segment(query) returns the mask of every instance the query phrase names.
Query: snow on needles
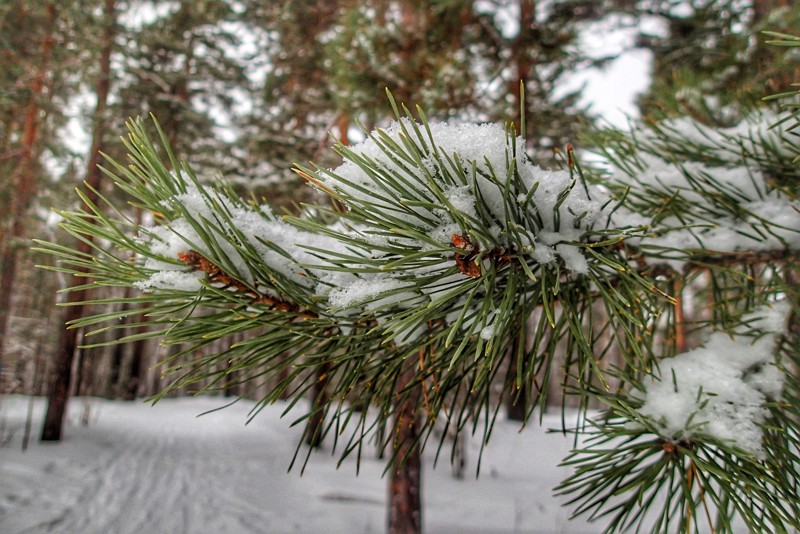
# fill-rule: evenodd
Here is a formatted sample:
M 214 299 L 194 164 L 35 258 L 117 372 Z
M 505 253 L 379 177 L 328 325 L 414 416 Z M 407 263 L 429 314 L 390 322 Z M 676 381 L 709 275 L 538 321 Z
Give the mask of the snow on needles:
M 776 367 L 774 355 L 777 337 L 783 332 L 790 305 L 786 302 L 774 303 L 771 308 L 762 307 L 742 318 L 742 325 L 733 336 L 722 332 L 713 333 L 704 346 L 663 361 L 660 365 L 661 380 L 653 379 L 646 387 L 644 402 L 638 411 L 655 422 L 663 438 L 676 441 L 700 434 L 731 442 L 760 458 L 764 457 L 761 428 L 769 413 L 764 404 L 781 398 L 784 374 Z
M 343 200 L 354 217 L 317 232 L 301 230 L 274 216 L 267 206 L 250 206 L 185 182 L 184 191 L 162 202 L 171 222 L 142 229 L 141 240 L 151 251 L 144 265 L 151 275 L 137 284 L 140 289 L 199 290 L 204 273 L 191 272 L 177 258 L 190 249 L 219 263 L 217 267 L 257 291 L 275 297 L 291 283 L 321 305 L 318 311 L 344 317 L 366 312 L 380 321 L 391 320 L 392 314 L 441 299 L 453 300 L 445 306 L 438 302 L 446 322 L 459 303 L 458 286 L 509 261 L 523 262 L 533 277 L 544 269 L 558 269 L 560 277 L 586 274 L 590 267 L 584 252 L 588 233 L 601 230 L 608 236 L 619 228 L 619 235 L 649 247 L 649 253 L 679 267 L 696 251 L 730 252 L 800 247 L 800 206 L 767 181 L 754 161 L 743 162 L 734 149 L 746 145 L 753 154 L 757 149 L 769 116 L 756 116 L 757 122 L 740 125 L 736 130 L 718 132 L 686 121 L 665 122 L 661 131 L 673 131 L 703 149 L 710 162 L 699 163 L 669 152 L 664 140 L 651 132 L 634 166 L 612 180 L 632 186 L 623 206 L 612 206 L 608 189 L 583 183 L 567 170 L 549 171 L 534 165 L 525 154 L 525 142 L 497 124 L 419 124 L 405 118 L 370 134 L 361 144 L 341 148 L 346 161 L 336 169 L 318 172 L 320 184 Z M 480 333 L 486 339 L 504 331 L 504 324 L 493 324 L 481 313 Z M 649 227 L 653 234 L 633 239 L 630 228 Z
M 152 273 L 136 285 L 142 290 L 197 290 L 201 287 L 202 273 L 190 272 L 177 258 L 191 250 L 214 262 L 215 266 L 259 292 L 281 296 L 281 279 L 328 301 L 319 311 L 347 317 L 362 311 L 387 319 L 396 310 L 416 306 L 445 294 L 455 300 L 453 288 L 493 266 L 491 258 L 515 254 L 515 261 L 525 261 L 533 274 L 543 268 L 557 268 L 566 273 L 583 274 L 590 270 L 582 249 L 587 236 L 610 199 L 606 191 L 586 186 L 567 171 L 545 171 L 528 160 L 523 138 L 512 136 L 500 124 L 418 124 L 404 118 L 384 130 L 373 132 L 364 142 L 344 150 L 345 162 L 333 171 L 320 171 L 320 183 L 339 194 L 350 210 L 359 210 L 360 216 L 345 226 L 340 224 L 320 232 L 302 231 L 274 216 L 268 207 L 251 206 L 187 182 L 182 185 L 184 192 L 162 201 L 170 222 L 142 229 L 140 239 L 150 250 L 144 266 Z M 481 333 L 486 339 L 502 327 L 490 328 L 482 323 Z M 341 268 L 342 258 L 358 267 L 350 272 Z M 454 255 L 466 249 L 469 254 L 460 265 Z M 385 257 L 386 269 L 379 263 Z
M 304 247 L 333 251 L 344 251 L 344 246 L 336 239 L 299 230 L 275 217 L 268 206 L 253 207 L 239 204 L 209 190 L 203 190 L 192 184 L 186 184 L 186 192 L 167 199 L 162 203 L 171 213 L 181 214 L 167 224 L 143 228 L 139 240 L 147 246 L 152 256 L 146 259 L 144 267 L 154 271 L 149 277 L 135 284 L 141 290 L 168 289 L 195 291 L 200 290 L 203 273 L 187 272 L 186 266 L 176 262 L 179 254 L 192 250 L 223 263 L 219 265 L 226 273 L 267 294 L 274 292 L 269 276 L 260 275 L 252 259 L 246 260 L 233 244 L 244 246 L 254 252 L 259 260 L 275 275 L 281 276 L 295 284 L 311 289 L 324 285 L 335 286 L 345 283 L 348 274 L 306 267 L 321 263 L 320 259 Z
M 515 246 L 525 250 L 535 263 L 551 263 L 560 257 L 568 270 L 580 273 L 587 272 L 586 260 L 575 246 L 593 225 L 607 196 L 599 190 L 592 190 L 592 199 L 583 187 L 575 182 L 568 171 L 553 171 L 542 169 L 527 159 L 524 139 L 511 137 L 500 124 L 465 124 L 429 123 L 430 137 L 414 138 L 414 127 L 425 130 L 407 119 L 401 119 L 382 133 L 399 146 L 417 145 L 419 164 L 412 164 L 399 158 L 381 136 L 374 134 L 351 150 L 360 157 L 367 158 L 383 171 L 379 175 L 367 173 L 357 162 L 349 160 L 322 179 L 331 187 L 358 201 L 368 201 L 390 210 L 438 243 L 449 245 L 455 233 L 464 235 L 482 250 L 502 249 Z M 387 193 L 385 182 L 402 180 L 414 187 L 394 189 Z M 405 206 L 414 201 L 427 201 L 442 207 L 436 209 L 420 206 L 411 211 Z M 520 179 L 511 179 L 515 169 Z
M 727 129 L 713 129 L 686 118 L 667 121 L 659 124 L 659 135 L 648 130 L 639 133 L 640 149 L 636 154 L 636 164 L 615 174 L 611 180 L 632 188 L 626 206 L 615 213 L 612 224 L 616 226 L 651 226 L 652 236 L 642 239 L 640 243 L 651 247 L 676 269 L 681 269 L 694 253 L 704 254 L 708 251 L 729 253 L 800 248 L 800 201 L 789 198 L 764 173 L 760 159 L 768 161 L 776 156 L 766 150 L 783 150 L 779 128 L 771 128 L 778 118 L 770 113 L 756 113 L 735 127 Z M 688 146 L 691 154 L 681 153 Z M 786 159 L 794 156 L 787 151 Z
M 388 303 L 401 310 L 441 298 L 452 299 L 456 308 L 463 305 L 452 292 L 456 286 L 497 266 L 491 258 L 513 256 L 515 261 L 525 262 L 532 274 L 549 267 L 569 276 L 588 273 L 589 265 L 583 251 L 587 233 L 591 232 L 609 200 L 608 192 L 582 183 L 567 170 L 549 171 L 534 165 L 525 154 L 525 142 L 498 124 L 417 123 L 403 118 L 384 130 L 373 131 L 363 142 L 342 150 L 346 161 L 336 169 L 319 172 L 319 179 L 326 189 L 335 190 L 368 229 L 364 232 L 385 247 L 388 262 L 413 255 L 417 260 L 396 262 L 392 267 L 364 273 L 344 286 L 330 290 L 330 304 L 337 309 L 356 304 L 364 309 L 386 311 Z M 501 325 L 490 325 L 486 316 L 479 330 L 487 341 L 503 329 Z M 473 323 L 467 318 L 461 326 L 468 329 Z M 457 250 L 467 250 L 457 263 Z M 417 295 L 403 289 L 417 287 Z M 451 274 L 457 265 L 461 273 Z M 413 330 L 419 335 L 424 327 Z
M 481 251 L 514 249 L 526 253 L 532 264 L 548 264 L 561 259 L 568 270 L 578 273 L 587 273 L 588 265 L 578 246 L 585 233 L 591 229 L 607 196 L 599 190 L 592 190 L 592 196 L 565 171 L 544 170 L 530 162 L 524 153 L 525 142 L 520 138 L 513 138 L 499 124 L 465 124 L 429 123 L 430 137 L 422 126 L 403 118 L 384 131 L 374 132 L 363 142 L 350 148 L 355 156 L 331 172 L 321 174 L 320 179 L 329 187 L 343 194 L 351 204 L 383 211 L 413 227 L 433 243 L 449 246 L 455 235 L 460 235 Z M 424 241 L 411 244 L 424 249 Z

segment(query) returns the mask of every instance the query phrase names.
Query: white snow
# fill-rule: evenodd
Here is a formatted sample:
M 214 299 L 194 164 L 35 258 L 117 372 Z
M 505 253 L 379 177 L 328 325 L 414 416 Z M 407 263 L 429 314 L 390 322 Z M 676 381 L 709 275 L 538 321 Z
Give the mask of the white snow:
M 330 293 L 328 298 L 331 305 L 335 307 L 345 308 L 364 303 L 371 300 L 376 296 L 406 287 L 410 285 L 394 278 L 382 277 L 381 278 L 365 279 L 357 283 L 350 284 L 343 288 L 334 288 Z M 376 301 L 370 302 L 369 307 L 375 308 L 397 302 L 401 302 L 416 295 L 405 293 L 389 295 Z
M 156 271 L 148 279 L 132 284 L 137 288 L 147 291 L 154 288 L 192 292 L 198 291 L 202 288 L 201 280 L 204 274 L 200 272 L 187 272 L 175 270 L 165 270 Z
M 297 409 L 280 421 L 283 405 L 268 407 L 245 427 L 245 421 L 254 404 L 245 400 L 224 410 L 197 417 L 201 413 L 222 406 L 226 399 L 210 397 L 167 399 L 153 407 L 139 402 L 125 403 L 86 398 L 71 400 L 64 442 L 43 444 L 34 439 L 26 453 L 19 449 L 28 397 L 8 396 L 0 398 L 0 416 L 4 441 L 0 453 L 0 531 L 10 534 L 56 532 L 96 534 L 112 532 L 116 534 L 190 532 L 194 534 L 322 532 L 327 534 L 384 533 L 387 480 L 381 474 L 385 466 L 370 447 L 365 448 L 358 477 L 353 459 L 347 459 L 338 470 L 328 442 L 321 453 L 313 454 L 302 477 L 298 468 L 286 473 L 301 429 L 289 429 L 289 422 L 301 414 Z M 581 521 L 567 521 L 568 513 L 550 491 L 569 471 L 555 466 L 573 445 L 570 437 L 547 433 L 533 423 L 520 433 L 518 424 L 498 420 L 484 455 L 479 479 L 473 477 L 480 437 L 470 439 L 465 479 L 453 479 L 445 457 L 433 471 L 433 446 L 425 452 L 423 480 L 423 526 L 427 533 L 595 533 L 601 528 Z M 44 405 L 43 399 L 35 400 L 34 421 L 42 421 Z M 545 417 L 544 427 L 560 426 L 560 413 Z M 89 415 L 89 427 L 77 425 L 82 415 Z
M 463 228 L 471 242 L 481 250 L 492 250 L 509 246 L 513 239 L 523 239 L 531 259 L 537 263 L 544 257 L 548 264 L 556 254 L 563 259 L 567 269 L 582 273 L 588 269 L 580 249 L 575 245 L 593 225 L 607 196 L 605 192 L 596 188 L 591 189 L 591 200 L 582 186 L 576 186 L 568 171 L 541 170 L 524 155 L 524 140 L 509 138 L 501 124 L 452 124 L 432 122 L 429 126 L 435 149 L 426 135 L 421 141 L 412 132 L 410 140 L 403 131 L 414 132 L 414 123 L 404 118 L 351 148 L 357 157 L 373 162 L 380 175 L 368 174 L 356 161 L 347 161 L 329 173 L 321 173 L 320 178 L 327 186 L 344 194 L 356 205 L 378 205 L 443 245 L 449 245 L 456 230 Z M 398 162 L 397 156 L 387 152 L 385 138 L 401 146 L 412 143 L 425 153 L 420 154 L 421 164 L 406 161 Z M 512 150 L 517 146 L 516 165 L 524 190 L 506 191 L 504 185 L 511 166 Z M 420 207 L 406 209 L 407 202 L 427 201 L 435 204 L 438 190 L 448 202 L 438 210 Z M 540 224 L 516 223 L 508 212 L 515 209 L 540 217 Z M 386 188 L 387 181 L 405 181 L 404 189 Z M 479 215 L 475 205 L 480 202 L 488 208 L 488 214 Z M 488 228 L 489 232 L 469 232 L 476 225 Z M 543 241 L 546 247 L 546 254 L 535 251 Z M 508 205 L 508 194 L 512 194 L 516 207 Z M 415 125 L 424 132 L 422 125 Z
M 359 312 L 372 312 L 380 322 L 391 323 L 390 314 L 440 298 L 459 283 L 469 283 L 472 277 L 462 273 L 458 282 L 449 274 L 458 267 L 453 258 L 456 249 L 468 249 L 483 270 L 493 268 L 489 254 L 516 253 L 534 271 L 561 258 L 567 271 L 586 274 L 590 268 L 581 248 L 608 198 L 607 191 L 581 184 L 566 171 L 543 170 L 527 159 L 522 138 L 512 138 L 500 124 L 462 124 L 430 123 L 427 128 L 405 119 L 353 146 L 344 163 L 333 171 L 320 173 L 320 181 L 341 193 L 347 206 L 371 214 L 354 228 L 338 223 L 313 233 L 299 229 L 274 216 L 269 206 L 251 206 L 227 198 L 224 194 L 175 176 L 175 182 L 182 190 L 160 203 L 168 223 L 142 228 L 139 240 L 149 250 L 144 265 L 151 275 L 134 285 L 146 291 L 199 289 L 202 280 L 177 258 L 193 250 L 242 283 L 279 295 L 286 294 L 286 282 L 314 297 L 327 297 L 328 310 L 320 311 L 348 318 Z M 419 335 L 425 330 L 412 323 L 399 328 L 388 324 L 398 342 Z M 399 218 L 415 231 L 407 235 L 397 230 Z M 346 273 L 340 265 L 349 263 L 361 268 Z M 382 241 L 380 253 L 372 252 L 374 241 Z M 387 146 L 406 146 L 403 152 L 392 152 Z M 431 132 L 418 139 L 411 131 Z M 416 259 L 398 262 L 409 254 L 416 254 Z
M 659 362 L 661 380 L 652 380 L 647 386 L 643 405 L 638 412 L 655 420 L 664 439 L 680 440 L 700 433 L 733 443 L 758 457 L 763 457 L 761 426 L 769 414 L 764 403 L 781 398 L 784 375 L 775 365 L 774 354 L 776 337 L 783 332 L 790 307 L 787 302 L 773 304 L 771 309 L 761 308 L 742 318 L 744 326 L 733 336 L 721 332 L 713 333 L 702 347 Z M 763 334 L 757 338 L 745 332 L 756 329 Z
M 187 267 L 164 260 L 177 260 L 179 254 L 193 250 L 208 258 L 224 258 L 226 263 L 219 266 L 228 274 L 249 284 L 255 283 L 252 266 L 231 244 L 243 239 L 256 252 L 263 264 L 300 286 L 313 287 L 313 279 L 308 276 L 309 272 L 331 286 L 340 285 L 353 277 L 347 273 L 305 268 L 304 266 L 325 263 L 303 247 L 312 247 L 328 251 L 345 251 L 341 242 L 328 236 L 301 231 L 275 217 L 267 205 L 255 207 L 238 205 L 207 187 L 205 195 L 193 184 L 187 184 L 187 192 L 176 195 L 163 202 L 165 208 L 179 215 L 165 225 L 144 228 L 139 240 L 148 247 L 152 256 L 146 259 L 145 267 L 154 271 L 150 277 L 137 283 L 137 287 L 144 290 L 173 289 L 178 283 L 188 286 L 193 282 L 188 278 Z M 221 253 L 212 249 L 196 228 L 201 225 L 207 235 L 212 236 L 214 245 Z M 218 215 L 216 211 L 226 214 L 227 221 Z M 270 243 L 284 254 L 264 244 Z M 187 276 L 178 276 L 175 271 Z M 198 288 L 199 280 L 194 281 Z
M 742 159 L 741 149 L 754 153 L 763 153 L 764 149 L 756 145 L 757 140 L 764 139 L 777 149 L 783 146 L 778 128 L 770 128 L 779 118 L 771 113 L 759 112 L 752 115 L 733 128 L 713 129 L 687 118 L 665 121 L 658 126 L 675 139 L 680 139 L 701 148 L 708 162 L 678 161 L 685 158 L 660 147 L 663 143 L 655 134 L 647 130 L 636 132 L 640 140 L 650 148 L 637 154 L 638 168 L 628 170 L 618 169 L 610 179 L 633 188 L 629 200 L 641 195 L 649 199 L 650 205 L 643 208 L 628 204 L 613 215 L 611 226 L 649 226 L 654 234 L 637 242 L 657 249 L 674 269 L 681 269 L 694 251 L 713 251 L 719 253 L 795 249 L 800 248 L 800 201 L 790 199 L 763 174 L 751 157 Z M 661 215 L 662 209 L 682 206 L 677 214 Z
M 495 324 L 489 324 L 481 329 L 480 335 L 482 339 L 487 340 L 491 340 L 495 335 Z

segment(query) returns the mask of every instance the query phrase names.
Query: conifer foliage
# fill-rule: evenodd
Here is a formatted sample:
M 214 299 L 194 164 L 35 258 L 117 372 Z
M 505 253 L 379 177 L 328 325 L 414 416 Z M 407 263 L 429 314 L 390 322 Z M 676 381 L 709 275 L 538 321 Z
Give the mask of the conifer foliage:
M 279 216 L 267 205 L 239 199 L 223 182 L 207 186 L 171 152 L 164 134 L 154 143 L 140 120 L 129 124 L 129 164 L 108 161 L 106 172 L 137 206 L 152 214 L 154 224 L 143 226 L 98 192 L 99 205 L 84 197 L 86 210 L 62 212 L 64 229 L 94 247 L 88 254 L 42 241 L 39 247 L 61 258 L 61 272 L 90 274 L 93 286 L 136 286 L 142 293 L 123 300 L 148 318 L 122 342 L 153 336 L 179 348 L 163 367 L 172 382 L 163 393 L 197 384 L 223 388 L 232 381 L 283 379 L 261 402 L 261 406 L 283 398 L 299 400 L 320 380 L 329 388 L 329 402 L 312 405 L 309 415 L 324 415 L 318 434 L 343 455 L 360 455 L 370 439 L 388 454 L 393 486 L 419 500 L 418 481 L 396 477 L 442 427 L 479 432 L 485 445 L 499 409 L 496 387 L 507 398 L 528 390 L 527 415 L 545 402 L 550 381 L 560 381 L 583 408 L 597 401 L 608 407 L 599 414 L 581 409 L 574 453 L 565 461 L 577 470 L 559 487 L 580 512 L 602 517 L 610 532 L 630 526 L 660 531 L 733 530 L 740 520 L 751 528 L 798 529 L 799 419 L 796 323 L 798 288 L 794 263 L 800 253 L 800 205 L 790 163 L 794 155 L 780 130 L 759 129 L 773 119 L 763 115 L 735 131 L 716 132 L 687 121 L 665 123 L 629 134 L 607 132 L 602 142 L 609 166 L 604 173 L 583 171 L 568 149 L 562 170 L 543 170 L 525 155 L 525 127 L 431 123 L 420 108 L 413 114 L 390 98 L 397 121 L 387 129 L 367 132 L 363 144 L 334 147 L 345 161 L 335 169 L 297 167 L 296 172 L 332 199 L 334 208 L 308 206 L 300 216 Z M 684 342 L 686 324 L 678 311 L 689 297 L 707 303 L 691 327 L 705 333 L 702 346 L 691 350 Z M 100 331 L 117 329 L 127 306 L 73 322 Z M 218 353 L 192 358 L 198 348 L 246 332 L 248 336 Z M 402 531 L 420 530 L 419 514 Z M 537 324 L 526 340 L 525 324 L 530 316 Z M 565 364 L 561 370 L 551 365 L 557 354 Z

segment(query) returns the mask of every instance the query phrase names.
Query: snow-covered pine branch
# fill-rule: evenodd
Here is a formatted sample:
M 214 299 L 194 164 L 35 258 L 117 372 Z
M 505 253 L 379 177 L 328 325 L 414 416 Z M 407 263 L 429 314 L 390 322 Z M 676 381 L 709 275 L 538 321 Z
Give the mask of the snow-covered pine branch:
M 784 143 L 785 133 L 780 127 L 773 127 L 779 118 L 769 112 L 756 112 L 737 126 L 726 129 L 711 128 L 688 118 L 669 120 L 652 125 L 642 125 L 629 135 L 608 132 L 598 141 L 612 141 L 601 147 L 611 166 L 609 179 L 611 187 L 625 198 L 624 205 L 614 213 L 618 224 L 640 225 L 649 228 L 649 236 L 630 240 L 628 244 L 644 248 L 651 261 L 665 261 L 678 271 L 690 264 L 718 263 L 727 259 L 742 262 L 757 253 L 772 252 L 776 260 L 794 258 L 800 250 L 800 200 L 796 197 L 800 170 L 790 165 L 794 152 L 791 146 Z
M 591 422 L 590 441 L 570 459 L 579 469 L 561 490 L 577 494 L 578 512 L 602 513 L 618 492 L 621 502 L 608 528 L 648 521 L 666 527 L 677 506 L 685 518 L 698 521 L 692 506 L 715 506 L 729 522 L 733 508 L 752 526 L 749 509 L 765 509 L 773 526 L 792 522 L 793 505 L 776 503 L 796 488 L 797 408 L 786 408 L 776 397 L 784 380 L 786 398 L 797 398 L 796 366 L 762 353 L 749 357 L 741 339 L 714 334 L 706 347 L 662 363 L 673 379 L 658 374 L 665 332 L 682 326 L 663 308 L 681 303 L 667 295 L 698 266 L 707 269 L 720 293 L 746 285 L 747 299 L 739 303 L 723 294 L 709 322 L 736 334 L 729 323 L 757 305 L 787 296 L 785 259 L 798 255 L 800 216 L 793 191 L 769 172 L 765 163 L 778 156 L 758 134 L 738 144 L 693 124 L 698 134 L 674 139 L 663 132 L 681 132 L 682 125 L 666 124 L 630 139 L 619 136 L 605 150 L 617 172 L 610 180 L 586 179 L 576 164 L 556 171 L 540 169 L 526 157 L 524 140 L 499 125 L 452 125 L 414 120 L 408 112 L 387 129 L 373 132 L 357 147 L 336 146 L 346 162 L 334 170 L 299 168 L 298 173 L 344 208 L 309 207 L 301 217 L 276 216 L 270 207 L 241 200 L 222 184 L 206 186 L 166 148 L 167 164 L 139 121 L 130 125 L 131 168 L 112 162 L 109 174 L 155 222 L 141 227 L 109 200 L 103 208 L 90 204 L 88 211 L 62 213 L 65 229 L 77 236 L 97 235 L 92 258 L 46 242 L 43 249 L 63 259 L 61 271 L 76 273 L 85 268 L 98 284 L 140 288 L 146 293 L 123 301 L 150 319 L 122 342 L 151 336 L 181 347 L 166 369 L 174 379 L 168 390 L 203 382 L 208 389 L 227 382 L 234 371 L 242 381 L 281 376 L 261 405 L 289 396 L 295 401 L 323 380 L 330 400 L 313 407 L 324 423 L 317 436 L 350 434 L 342 454 L 358 453 L 371 435 L 403 455 L 386 428 L 395 413 L 405 424 L 419 417 L 424 428 L 407 439 L 422 447 L 439 418 L 460 430 L 482 415 L 489 421 L 498 414 L 497 403 L 527 388 L 526 413 L 545 403 L 551 380 L 557 380 L 586 407 L 590 398 L 610 405 L 607 419 Z M 731 442 L 707 410 L 748 417 L 745 442 Z M 650 516 L 634 509 L 647 484 L 676 497 Z M 117 329 L 124 309 L 78 320 L 77 326 Z M 214 341 L 245 333 L 250 336 L 222 351 L 193 359 L 184 358 Z M 727 279 L 730 261 L 771 264 L 771 270 Z M 670 403 L 669 384 L 678 392 L 687 419 L 680 425 L 661 404 Z M 763 480 L 742 490 L 722 475 L 728 468 L 741 475 L 759 473 Z M 714 390 L 717 373 L 730 377 L 730 388 Z M 367 424 L 367 412 L 356 407 L 377 406 L 378 421 Z M 790 433 L 786 441 L 768 428 L 777 421 Z M 710 366 L 706 374 L 688 369 L 700 361 Z M 735 401 L 750 402 L 749 411 L 737 408 Z M 535 318 L 534 330 L 526 337 L 528 319 Z M 604 361 L 611 353 L 620 355 L 616 364 Z M 553 374 L 557 355 L 563 367 Z
M 790 523 L 796 526 L 800 511 L 797 495 L 797 460 L 800 425 L 797 416 L 796 396 L 798 356 L 797 341 L 786 338 L 786 325 L 793 306 L 787 301 L 780 301 L 745 314 L 733 332 L 713 332 L 701 347 L 661 361 L 656 376 L 643 381 L 627 395 L 600 394 L 609 410 L 587 421 L 583 443 L 564 462 L 576 471 L 558 487 L 559 492 L 570 497 L 576 515 L 607 516 L 606 533 L 632 528 L 662 532 L 677 523 L 687 531 L 710 527 L 733 532 L 743 527 L 732 520 L 737 515 L 750 531 L 779 530 Z

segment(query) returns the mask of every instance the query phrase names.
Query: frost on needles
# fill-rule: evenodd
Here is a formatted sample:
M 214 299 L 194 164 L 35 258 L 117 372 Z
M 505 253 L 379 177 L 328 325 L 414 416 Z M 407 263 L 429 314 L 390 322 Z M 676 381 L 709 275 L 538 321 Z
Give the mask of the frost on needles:
M 176 215 L 167 224 L 143 229 L 140 239 L 152 252 L 144 266 L 152 273 L 136 285 L 143 290 L 171 289 L 197 291 L 203 275 L 174 260 L 192 250 L 205 258 L 224 257 L 223 270 L 259 293 L 275 297 L 283 293 L 274 281 L 278 277 L 307 290 L 317 305 L 316 313 L 338 317 L 345 330 L 347 320 L 367 313 L 381 323 L 395 319 L 395 312 L 446 300 L 455 303 L 442 318 L 448 324 L 460 318 L 461 329 L 469 329 L 479 315 L 482 321 L 475 329 L 486 341 L 502 330 L 493 324 L 494 308 L 480 314 L 481 299 L 465 302 L 472 280 L 515 263 L 533 283 L 544 268 L 568 279 L 590 272 L 584 249 L 595 226 L 607 223 L 611 198 L 606 190 L 584 182 L 571 170 L 546 171 L 532 163 L 524 153 L 524 140 L 497 124 L 472 124 L 416 123 L 404 118 L 353 147 L 338 147 L 346 161 L 336 169 L 308 171 L 308 180 L 347 206 L 330 225 L 298 219 L 287 221 L 275 216 L 269 206 L 251 206 L 189 181 L 181 192 L 161 202 Z M 405 343 L 421 335 L 428 328 L 423 320 L 394 330 L 394 340 Z M 258 263 L 267 268 L 271 276 L 258 276 Z
M 730 443 L 763 459 L 762 428 L 769 414 L 765 404 L 780 400 L 785 378 L 775 361 L 776 342 L 783 333 L 791 306 L 785 300 L 770 307 L 762 307 L 742 317 L 742 325 L 734 333 L 714 332 L 703 346 L 662 361 L 659 365 L 660 379 L 652 379 L 648 381 L 639 413 L 654 420 L 663 438 L 675 442 L 691 440 L 698 436 L 710 436 Z
M 629 241 L 633 245 L 647 247 L 651 256 L 665 262 L 677 270 L 683 269 L 688 261 L 713 255 L 800 248 L 800 201 L 787 195 L 775 175 L 774 163 L 782 157 L 789 161 L 795 153 L 780 140 L 784 133 L 776 115 L 764 111 L 754 113 L 735 126 L 727 129 L 712 128 L 688 118 L 671 119 L 636 131 L 636 151 L 630 151 L 619 145 L 602 147 L 613 167 L 608 179 L 612 187 L 627 189 L 625 205 L 615 212 L 616 224 L 649 226 L 650 232 L 646 237 Z

